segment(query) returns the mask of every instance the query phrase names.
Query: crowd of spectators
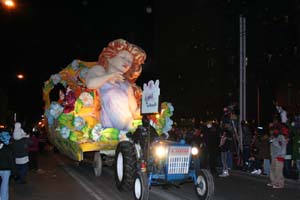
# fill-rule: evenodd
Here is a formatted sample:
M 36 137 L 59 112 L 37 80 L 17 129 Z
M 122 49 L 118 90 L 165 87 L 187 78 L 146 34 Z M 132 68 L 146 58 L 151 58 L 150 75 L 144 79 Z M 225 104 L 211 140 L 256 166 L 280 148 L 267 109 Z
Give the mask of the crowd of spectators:
M 241 121 L 241 124 L 236 121 L 237 117 L 230 115 L 224 109 L 224 115 L 219 122 L 218 120 L 204 122 L 197 126 L 182 126 L 174 125 L 172 129 L 169 133 L 171 140 L 180 141 L 178 140 L 185 139 L 187 143 L 194 144 L 200 148 L 201 162 L 201 167 L 210 169 L 213 174 L 217 174 L 217 167 L 222 169 L 219 175 L 225 177 L 229 175 L 230 169 L 235 168 L 256 175 L 261 175 L 272 176 L 272 167 L 274 151 L 272 141 L 275 141 L 278 135 L 282 135 L 285 141 L 283 155 L 275 157 L 276 162 L 282 158 L 283 168 L 282 173 L 285 178 L 298 180 L 300 168 L 300 115 L 289 116 L 287 119 L 286 110 L 284 115 L 278 111 L 274 116 L 274 120 L 264 127 L 257 127 L 245 121 Z M 238 125 L 241 126 L 242 136 L 239 134 Z M 282 107 L 280 110 L 282 113 Z

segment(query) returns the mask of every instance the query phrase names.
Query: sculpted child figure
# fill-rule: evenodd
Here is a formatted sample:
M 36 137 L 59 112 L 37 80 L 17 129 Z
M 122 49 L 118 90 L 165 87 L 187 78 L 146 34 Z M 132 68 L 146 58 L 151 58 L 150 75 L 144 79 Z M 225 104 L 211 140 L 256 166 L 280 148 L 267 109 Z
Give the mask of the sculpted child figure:
M 143 64 L 146 58 L 146 54 L 141 48 L 122 39 L 118 39 L 109 43 L 107 47 L 102 50 L 98 60 L 98 64 L 89 69 L 86 78 L 86 86 L 90 89 L 98 89 L 100 96 L 101 106 L 100 117 L 101 123 L 104 128 L 112 127 L 121 130 L 128 130 L 132 128 L 132 120 L 141 118 L 140 113 L 140 105 L 141 89 L 134 83 L 141 73 Z

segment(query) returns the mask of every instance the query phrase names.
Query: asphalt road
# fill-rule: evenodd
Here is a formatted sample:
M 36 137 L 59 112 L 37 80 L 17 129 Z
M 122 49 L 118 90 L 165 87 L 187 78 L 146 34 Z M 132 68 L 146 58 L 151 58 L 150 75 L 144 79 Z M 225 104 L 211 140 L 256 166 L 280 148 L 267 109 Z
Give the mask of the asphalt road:
M 78 165 L 74 162 L 59 154 L 55 154 L 51 152 L 47 152 L 40 156 L 40 166 L 43 172 L 30 172 L 28 178 L 28 184 L 17 184 L 12 180 L 10 186 L 10 192 L 11 200 L 69 200 L 122 200 L 134 199 L 130 192 L 122 192 L 117 189 L 114 182 L 113 171 L 110 167 L 104 167 L 101 177 L 95 177 L 91 163 L 82 163 Z M 218 200 L 281 200 L 285 199 L 294 200 L 300 200 L 300 181 L 293 181 L 287 180 L 285 189 L 275 189 L 265 186 L 268 182 L 268 178 L 264 176 L 255 176 L 242 172 L 236 171 L 232 171 L 230 176 L 225 178 L 214 177 L 215 185 L 215 195 L 213 199 Z M 178 188 L 171 186 L 167 188 L 155 187 L 151 187 L 150 200 L 190 200 L 197 199 L 192 183 L 187 183 Z

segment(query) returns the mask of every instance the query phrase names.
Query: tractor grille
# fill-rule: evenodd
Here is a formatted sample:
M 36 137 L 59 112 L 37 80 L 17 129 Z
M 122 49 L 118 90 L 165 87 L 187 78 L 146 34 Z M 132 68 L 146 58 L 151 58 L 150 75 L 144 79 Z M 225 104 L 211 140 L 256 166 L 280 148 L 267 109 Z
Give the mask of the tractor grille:
M 179 147 L 171 147 L 169 148 L 168 167 L 168 174 L 187 174 L 189 170 L 189 164 L 191 149 L 190 147 L 181 147 L 177 146 Z

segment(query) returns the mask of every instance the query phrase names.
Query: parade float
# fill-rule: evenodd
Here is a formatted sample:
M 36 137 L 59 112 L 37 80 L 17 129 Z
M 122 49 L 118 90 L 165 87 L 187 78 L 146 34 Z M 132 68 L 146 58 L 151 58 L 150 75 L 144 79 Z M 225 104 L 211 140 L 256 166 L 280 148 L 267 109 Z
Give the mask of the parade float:
M 141 115 L 125 123 L 130 124 L 122 129 L 116 126 L 111 126 L 105 125 L 103 112 L 105 104 L 112 104 L 109 100 L 100 97 L 104 92 L 92 87 L 88 87 L 87 78 L 89 71 L 93 75 L 98 73 L 90 70 L 100 62 L 87 62 L 79 60 L 75 60 L 57 73 L 52 75 L 44 84 L 43 91 L 43 95 L 46 122 L 46 126 L 49 141 L 63 154 L 76 161 L 83 161 L 85 153 L 89 152 L 93 153 L 93 164 L 96 177 L 101 175 L 102 169 L 103 155 L 113 159 L 114 153 L 119 142 L 121 141 L 128 140 L 126 134 L 135 130 L 137 126 L 141 124 Z M 171 118 L 174 109 L 170 103 L 164 102 L 160 104 L 161 113 L 149 115 L 152 124 L 159 134 L 166 133 L 171 129 L 172 122 Z M 141 107 L 142 89 L 131 81 L 131 83 L 136 90 L 134 94 L 137 100 L 137 111 Z M 117 42 L 108 45 L 112 46 L 117 44 L 119 49 L 123 48 L 124 44 L 129 45 L 123 40 L 116 40 Z M 125 51 L 136 51 L 136 47 L 129 46 Z M 114 111 L 108 112 L 108 115 L 115 115 L 122 107 Z M 115 83 L 109 83 L 106 85 L 115 85 Z

